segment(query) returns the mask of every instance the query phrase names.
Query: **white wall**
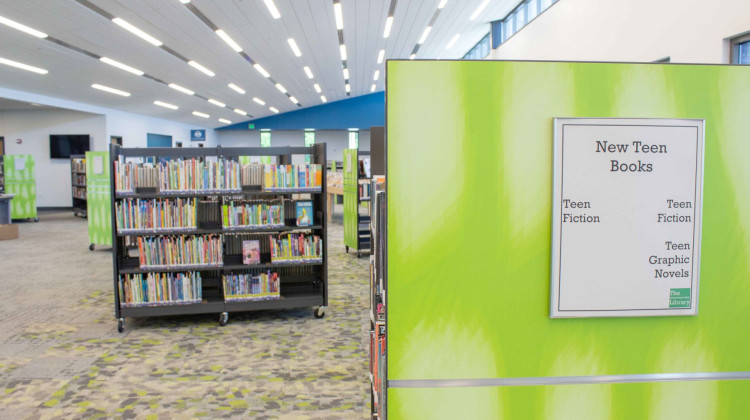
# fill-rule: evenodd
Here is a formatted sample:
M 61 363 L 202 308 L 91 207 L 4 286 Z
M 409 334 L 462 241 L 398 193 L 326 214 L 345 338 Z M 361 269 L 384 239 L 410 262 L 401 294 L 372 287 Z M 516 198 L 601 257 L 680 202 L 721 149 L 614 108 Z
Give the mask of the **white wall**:
M 616 61 L 649 62 L 670 56 L 671 62 L 686 63 L 729 63 L 729 39 L 750 30 L 750 0 L 560 0 L 555 4 L 490 54 L 489 59 L 518 59 L 574 61 Z
M 32 110 L 28 111 L 0 111 L 0 135 L 5 137 L 5 153 L 10 154 L 28 154 L 33 156 L 36 168 L 37 200 L 37 207 L 68 207 L 72 205 L 70 159 L 50 159 L 49 134 L 90 134 L 91 150 L 105 150 L 107 144 L 105 116 L 68 110 Z
M 328 160 L 333 160 L 342 161 L 343 157 L 343 150 L 349 147 L 348 138 L 348 131 L 338 130 L 318 130 L 316 133 L 316 143 L 327 143 L 327 156 Z M 218 144 L 227 147 L 260 147 L 260 131 L 216 131 Z M 271 146 L 295 146 L 300 147 L 304 146 L 304 131 L 272 131 L 271 140 Z M 359 149 L 370 151 L 370 139 L 369 130 L 361 130 L 359 133 Z

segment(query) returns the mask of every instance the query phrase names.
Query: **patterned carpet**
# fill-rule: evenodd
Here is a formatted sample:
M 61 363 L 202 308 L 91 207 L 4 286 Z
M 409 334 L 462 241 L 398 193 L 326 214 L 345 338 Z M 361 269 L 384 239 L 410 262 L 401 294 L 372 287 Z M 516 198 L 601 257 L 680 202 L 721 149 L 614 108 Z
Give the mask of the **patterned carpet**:
M 21 224 L 19 240 L 0 241 L 0 295 L 6 299 L 0 300 L 0 419 L 85 418 L 177 418 L 340 419 L 368 418 L 370 400 L 367 349 L 369 324 L 367 259 L 345 254 L 340 221 L 329 226 L 329 305 L 324 319 L 314 319 L 311 309 L 231 313 L 227 327 L 218 326 L 218 314 L 182 317 L 127 319 L 125 334 L 117 333 L 113 310 L 111 254 L 108 250 L 89 251 L 86 222 L 67 212 L 40 213 L 41 222 Z

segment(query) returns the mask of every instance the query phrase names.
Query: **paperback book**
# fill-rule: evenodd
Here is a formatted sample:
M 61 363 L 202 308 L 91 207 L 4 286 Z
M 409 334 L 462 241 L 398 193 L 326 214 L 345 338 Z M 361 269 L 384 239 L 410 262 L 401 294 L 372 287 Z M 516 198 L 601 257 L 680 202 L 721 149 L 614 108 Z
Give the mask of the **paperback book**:
M 312 201 L 296 201 L 296 222 L 297 226 L 309 226 L 314 224 L 313 215 L 313 205 Z
M 248 265 L 260 264 L 260 240 L 249 240 L 242 242 L 243 258 L 243 264 Z

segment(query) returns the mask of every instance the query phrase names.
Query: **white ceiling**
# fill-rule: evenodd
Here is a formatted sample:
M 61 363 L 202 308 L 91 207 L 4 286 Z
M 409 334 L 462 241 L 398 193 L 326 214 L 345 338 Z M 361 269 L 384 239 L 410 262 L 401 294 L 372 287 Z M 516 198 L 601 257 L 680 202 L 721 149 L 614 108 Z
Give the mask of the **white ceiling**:
M 186 87 L 207 98 L 213 98 L 227 104 L 227 108 L 219 108 L 203 99 L 178 92 L 161 83 L 114 68 L 82 53 L 0 24 L 0 57 L 47 69 L 49 73 L 44 76 L 0 64 L 0 86 L 65 99 L 187 123 L 218 127 L 223 125 L 217 118 L 228 119 L 234 123 L 249 119 L 233 112 L 232 108 L 243 109 L 255 118 L 270 115 L 269 105 L 283 112 L 300 109 L 223 41 L 179 0 L 88 0 L 111 15 L 122 18 L 163 42 L 165 46 L 190 60 L 194 60 L 215 72 L 215 78 L 205 75 L 163 49 L 151 45 L 74 0 L 2 0 L 0 4 L 0 15 L 45 33 L 51 37 L 99 56 L 105 56 L 141 70 L 157 79 Z M 238 43 L 250 58 L 261 65 L 305 107 L 322 104 L 320 96 L 312 87 L 318 82 L 329 102 L 347 98 L 332 0 L 274 0 L 281 14 L 281 19 L 273 19 L 262 0 L 192 0 L 191 4 Z M 373 83 L 378 91 L 384 90 L 384 64 L 376 63 L 379 49 L 386 49 L 386 59 L 407 58 L 436 11 L 440 0 L 397 0 L 391 36 L 386 39 L 382 36 L 391 0 L 341 0 L 352 96 L 368 94 Z M 459 59 L 489 31 L 489 22 L 504 17 L 521 0 L 492 0 L 476 20 L 469 17 L 483 0 L 448 0 L 417 55 L 418 59 Z M 132 96 L 126 98 L 90 88 L 93 82 L 130 92 Z M 287 42 L 289 36 L 295 39 L 303 54 L 296 58 Z M 156 99 L 178 105 L 178 110 L 165 109 L 153 104 Z M 447 51 L 445 46 L 456 33 L 461 35 L 454 47 Z M 228 83 L 239 85 L 248 93 L 242 95 L 230 89 Z M 193 110 L 211 115 L 208 120 L 192 115 Z M 314 79 L 308 79 L 303 70 L 304 65 L 311 68 Z M 253 96 L 266 102 L 265 107 L 253 102 Z M 372 82 L 375 70 L 380 70 L 379 81 Z

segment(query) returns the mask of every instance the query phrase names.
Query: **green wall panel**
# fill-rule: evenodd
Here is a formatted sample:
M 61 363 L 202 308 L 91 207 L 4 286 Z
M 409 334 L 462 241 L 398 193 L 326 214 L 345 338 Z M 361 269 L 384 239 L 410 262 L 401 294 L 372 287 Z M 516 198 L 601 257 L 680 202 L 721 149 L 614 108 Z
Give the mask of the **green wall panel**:
M 86 152 L 87 205 L 87 215 L 90 244 L 107 245 L 112 246 L 111 195 L 109 152 Z M 95 159 L 101 159 L 102 164 L 101 168 L 95 168 L 96 164 Z
M 747 118 L 750 113 L 750 67 L 522 62 L 390 61 L 388 65 L 387 107 L 388 171 L 388 379 L 439 379 L 742 371 L 750 371 L 750 266 L 750 166 L 745 162 L 750 153 Z M 695 317 L 668 317 L 577 319 L 549 319 L 553 126 L 553 117 L 706 118 L 703 227 L 699 315 Z M 747 381 L 736 384 L 750 394 Z
M 358 250 L 358 216 L 359 212 L 358 193 L 358 178 L 359 174 L 358 153 L 357 149 L 343 149 L 343 171 L 344 213 L 343 217 L 344 231 L 344 245 L 354 250 Z
M 15 196 L 11 201 L 11 217 L 14 219 L 28 219 L 37 217 L 35 162 L 32 155 L 4 155 L 4 160 L 5 182 L 5 192 L 8 194 L 15 194 Z M 19 166 L 18 161 L 24 161 Z M 22 165 L 24 169 L 19 169 Z

